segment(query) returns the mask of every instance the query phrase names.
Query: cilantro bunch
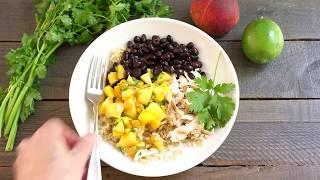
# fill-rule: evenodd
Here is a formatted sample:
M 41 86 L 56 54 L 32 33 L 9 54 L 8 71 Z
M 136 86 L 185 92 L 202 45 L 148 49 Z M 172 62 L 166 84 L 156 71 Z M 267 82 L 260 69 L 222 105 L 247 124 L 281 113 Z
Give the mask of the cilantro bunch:
M 231 92 L 235 89 L 235 85 L 233 83 L 229 83 L 215 84 L 214 81 L 203 76 L 194 80 L 198 87 L 194 89 L 186 95 L 191 104 L 189 107 L 191 111 L 197 113 L 197 116 L 201 124 L 205 129 L 210 131 L 215 128 L 219 128 L 224 127 L 231 117 L 235 109 L 235 104 L 231 98 L 227 94 Z M 219 60 L 221 55 L 220 53 L 217 63 L 214 78 L 215 80 Z
M 95 35 L 100 33 L 107 29 L 129 20 L 130 18 L 156 16 L 167 16 L 171 13 L 170 8 L 159 0 L 35 0 L 35 6 L 37 10 L 36 17 L 36 26 L 34 32 L 30 35 L 24 34 L 22 38 L 22 47 L 10 51 L 7 55 L 7 63 L 9 66 L 9 75 L 10 79 L 9 86 L 6 90 L 0 90 L 0 138 L 2 134 L 2 130 L 4 130 L 4 134 L 7 139 L 6 151 L 11 151 L 13 148 L 19 120 L 24 122 L 34 111 L 34 102 L 42 98 L 39 91 L 40 85 L 40 80 L 46 77 L 47 73 L 47 67 L 55 61 L 54 53 L 62 44 L 66 43 L 73 45 L 91 42 Z

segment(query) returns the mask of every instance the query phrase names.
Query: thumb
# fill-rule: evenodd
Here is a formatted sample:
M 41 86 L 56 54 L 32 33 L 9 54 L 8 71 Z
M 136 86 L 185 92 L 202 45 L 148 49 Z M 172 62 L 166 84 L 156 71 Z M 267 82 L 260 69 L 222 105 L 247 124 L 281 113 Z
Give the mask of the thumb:
M 96 139 L 96 135 L 92 134 L 88 134 L 80 139 L 75 145 L 71 151 L 71 155 L 75 162 L 82 168 L 84 167 L 86 163 L 89 158 L 95 144 L 97 137 Z

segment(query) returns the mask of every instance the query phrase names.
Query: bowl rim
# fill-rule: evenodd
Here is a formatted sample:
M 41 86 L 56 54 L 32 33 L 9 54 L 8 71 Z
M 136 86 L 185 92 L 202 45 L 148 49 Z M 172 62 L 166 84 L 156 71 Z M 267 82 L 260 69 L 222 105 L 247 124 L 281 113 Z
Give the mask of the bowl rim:
M 192 168 L 198 164 L 202 162 L 213 154 L 219 148 L 229 135 L 237 116 L 239 108 L 240 96 L 240 91 L 238 77 L 232 62 L 229 57 L 224 50 L 213 38 L 203 31 L 196 27 L 188 23 L 173 19 L 169 18 L 151 17 L 147 18 L 144 18 L 131 20 L 116 26 L 106 31 L 100 35 L 93 41 L 91 42 L 81 55 L 76 64 L 71 77 L 69 88 L 69 108 L 72 121 L 77 132 L 79 133 L 79 129 L 76 124 L 74 120 L 74 108 L 71 108 L 72 101 L 71 94 L 73 91 L 72 87 L 72 83 L 75 75 L 75 70 L 78 65 L 86 52 L 92 44 L 100 39 L 103 34 L 114 31 L 123 27 L 124 26 L 129 26 L 132 24 L 140 23 L 144 23 L 152 21 L 158 21 L 162 23 L 174 23 L 190 28 L 194 31 L 200 34 L 199 35 L 203 36 L 216 46 L 221 52 L 226 62 L 231 65 L 230 67 L 233 73 L 232 74 L 236 88 L 235 89 L 235 109 L 231 119 L 229 121 L 230 123 L 232 119 L 231 127 L 225 130 L 225 136 L 221 137 L 216 147 L 207 152 L 211 152 L 203 156 L 203 158 L 198 158 L 197 161 L 192 164 L 191 163 L 183 168 L 181 168 L 177 171 L 170 171 L 165 174 L 148 175 L 138 172 L 128 172 L 122 168 L 118 166 L 113 165 L 101 158 L 107 164 L 116 169 L 126 173 L 138 176 L 147 177 L 159 177 L 177 174 Z

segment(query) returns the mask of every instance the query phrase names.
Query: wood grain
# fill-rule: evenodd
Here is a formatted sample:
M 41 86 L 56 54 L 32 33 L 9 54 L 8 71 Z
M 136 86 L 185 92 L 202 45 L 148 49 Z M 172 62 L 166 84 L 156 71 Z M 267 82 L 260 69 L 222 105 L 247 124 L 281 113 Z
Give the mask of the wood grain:
M 239 114 L 235 124 L 229 136 L 222 146 L 209 158 L 202 165 L 211 166 L 248 165 L 320 165 L 320 138 L 316 138 L 320 136 L 320 100 L 305 101 L 299 100 L 293 101 L 263 101 L 241 100 L 240 105 Z M 17 142 L 20 142 L 24 137 L 28 137 L 50 117 L 59 117 L 65 120 L 67 124 L 73 127 L 69 113 L 67 101 L 44 101 L 37 104 L 37 113 L 26 122 L 19 127 Z M 10 166 L 13 162 L 15 154 L 2 152 L 5 146 L 4 139 L 0 139 L 0 166 Z
M 281 1 L 273 0 L 266 1 L 262 0 L 239 0 L 241 17 L 238 24 L 229 34 L 218 40 L 239 40 L 246 25 L 252 20 L 261 16 L 263 16 L 271 18 L 278 22 L 282 29 L 285 37 L 285 39 L 320 39 L 319 29 L 320 27 L 320 22 L 318 18 L 320 15 L 320 3 L 316 0 L 304 0 L 306 1 L 294 0 Z M 31 0 L 2 0 L 0 3 L 0 41 L 20 41 L 21 35 L 25 32 L 31 33 L 34 28 L 34 13 L 35 11 Z M 189 8 L 192 0 L 163 0 L 171 5 L 174 11 L 172 18 L 184 21 L 193 24 L 189 15 Z
M 277 61 L 267 65 L 256 65 L 248 61 L 244 56 L 239 42 L 219 42 L 226 51 L 235 67 L 239 80 L 240 86 L 241 98 L 320 98 L 320 42 L 312 42 L 306 41 L 304 42 L 286 42 L 284 51 Z M 68 94 L 69 84 L 74 67 L 86 46 L 80 46 L 74 47 L 64 46 L 59 49 L 57 56 L 58 61 L 50 67 L 47 78 L 43 81 L 41 91 L 44 99 L 68 99 Z M 6 86 L 7 82 L 6 72 L 7 68 L 3 59 L 0 62 L 0 86 Z M 20 43 L 0 43 L 0 58 L 3 58 L 10 48 L 18 47 Z
M 253 166 L 245 167 L 234 166 L 232 167 L 196 167 L 184 172 L 175 175 L 152 179 L 167 180 L 204 180 L 258 180 L 299 180 L 305 179 L 310 180 L 318 180 L 320 177 L 320 166 L 286 166 L 264 167 Z M 146 178 L 130 175 L 119 171 L 110 167 L 104 167 L 102 170 L 103 179 L 122 180 L 146 180 L 151 178 Z M 12 180 L 13 173 L 11 167 L 0 167 L 0 176 L 2 180 Z

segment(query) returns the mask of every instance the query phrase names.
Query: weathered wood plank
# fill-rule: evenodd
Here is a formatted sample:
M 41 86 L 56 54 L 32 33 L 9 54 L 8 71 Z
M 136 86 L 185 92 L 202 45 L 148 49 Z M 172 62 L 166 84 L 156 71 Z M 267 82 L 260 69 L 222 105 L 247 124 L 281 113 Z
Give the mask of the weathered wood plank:
M 232 61 L 237 72 L 240 84 L 241 98 L 320 98 L 320 70 L 320 42 L 286 42 L 286 46 L 283 53 L 277 61 L 265 66 L 255 65 L 247 60 L 242 53 L 240 43 L 236 42 L 221 42 L 222 47 L 226 50 Z M 87 46 L 81 46 L 73 47 L 63 46 L 58 52 L 57 59 L 59 60 L 54 64 L 50 66 L 48 75 L 42 84 L 42 94 L 45 99 L 68 99 L 68 89 L 73 69 L 81 54 Z M 8 79 L 6 75 L 7 71 L 7 67 L 4 60 L 5 54 L 12 48 L 19 47 L 19 43 L 0 43 L 0 72 L 0 86 L 6 87 Z
M 241 98 L 320 98 L 320 42 L 312 42 L 306 41 L 304 42 L 286 42 L 284 52 L 277 61 L 267 65 L 256 65 L 248 61 L 244 56 L 239 42 L 219 42 L 230 57 L 234 65 L 237 72 L 240 84 Z M 74 67 L 86 46 L 81 46 L 73 47 L 63 46 L 58 52 L 57 62 L 50 66 L 48 75 L 42 84 L 42 94 L 45 99 L 68 99 L 68 94 L 69 84 Z M 0 62 L 0 86 L 6 86 L 7 82 L 5 61 L 2 59 Z M 18 47 L 19 43 L 0 43 L 0 58 L 3 58 L 10 48 Z
M 320 166 L 287 166 L 265 167 L 260 167 L 254 166 L 244 167 L 234 166 L 232 167 L 196 167 L 184 172 L 175 175 L 153 179 L 170 180 L 192 180 L 196 179 L 207 180 L 235 180 L 233 179 L 242 180 L 299 180 L 303 179 L 314 180 L 318 180 L 320 177 Z M 102 167 L 102 173 L 103 179 L 121 180 L 125 180 L 129 179 L 134 180 L 145 180 L 151 178 L 146 178 L 130 175 L 119 171 L 110 167 Z M 13 175 L 12 168 L 10 167 L 0 167 L 0 176 L 2 180 L 11 180 Z
M 320 136 L 320 100 L 304 101 L 300 100 L 292 101 L 262 101 L 242 100 L 240 103 L 239 115 L 230 135 L 225 142 L 210 158 L 203 162 L 204 165 L 224 166 L 233 165 L 320 165 L 320 138 L 316 138 Z M 37 104 L 37 113 L 26 122 L 19 127 L 17 142 L 20 142 L 24 137 L 28 137 L 50 117 L 60 117 L 73 128 L 69 113 L 67 101 L 44 101 Z M 0 166 L 9 166 L 13 163 L 14 157 L 14 153 L 7 153 L 3 152 L 5 145 L 4 139 L 0 139 Z
M 72 47 L 68 46 L 63 46 L 58 50 L 57 55 L 57 62 L 50 66 L 47 77 L 42 81 L 41 92 L 44 99 L 67 99 L 68 95 L 69 85 L 72 73 L 75 66 L 82 53 L 87 46 L 83 45 L 83 46 Z M 20 47 L 20 43 L 0 43 L 0 86 L 7 87 L 8 82 L 7 71 L 8 69 L 4 59 L 5 56 L 10 49 Z
M 320 26 L 320 22 L 318 18 L 320 15 L 320 5 L 317 0 L 304 0 L 306 1 L 294 0 L 281 1 L 273 0 L 269 1 L 259 0 L 239 0 L 241 16 L 238 24 L 229 34 L 219 40 L 237 40 L 241 39 L 242 32 L 244 28 L 251 20 L 261 16 L 272 18 L 279 23 L 284 33 L 285 39 L 319 39 L 320 35 L 318 32 Z M 35 12 L 32 1 L 20 0 L 2 0 L 0 3 L 0 41 L 20 41 L 21 35 L 25 32 L 29 33 L 33 31 L 35 22 L 34 19 L 34 12 Z M 182 0 L 178 1 L 174 0 L 163 0 L 172 6 L 175 12 L 172 18 L 184 21 L 193 24 L 189 15 L 189 7 L 192 0 Z

